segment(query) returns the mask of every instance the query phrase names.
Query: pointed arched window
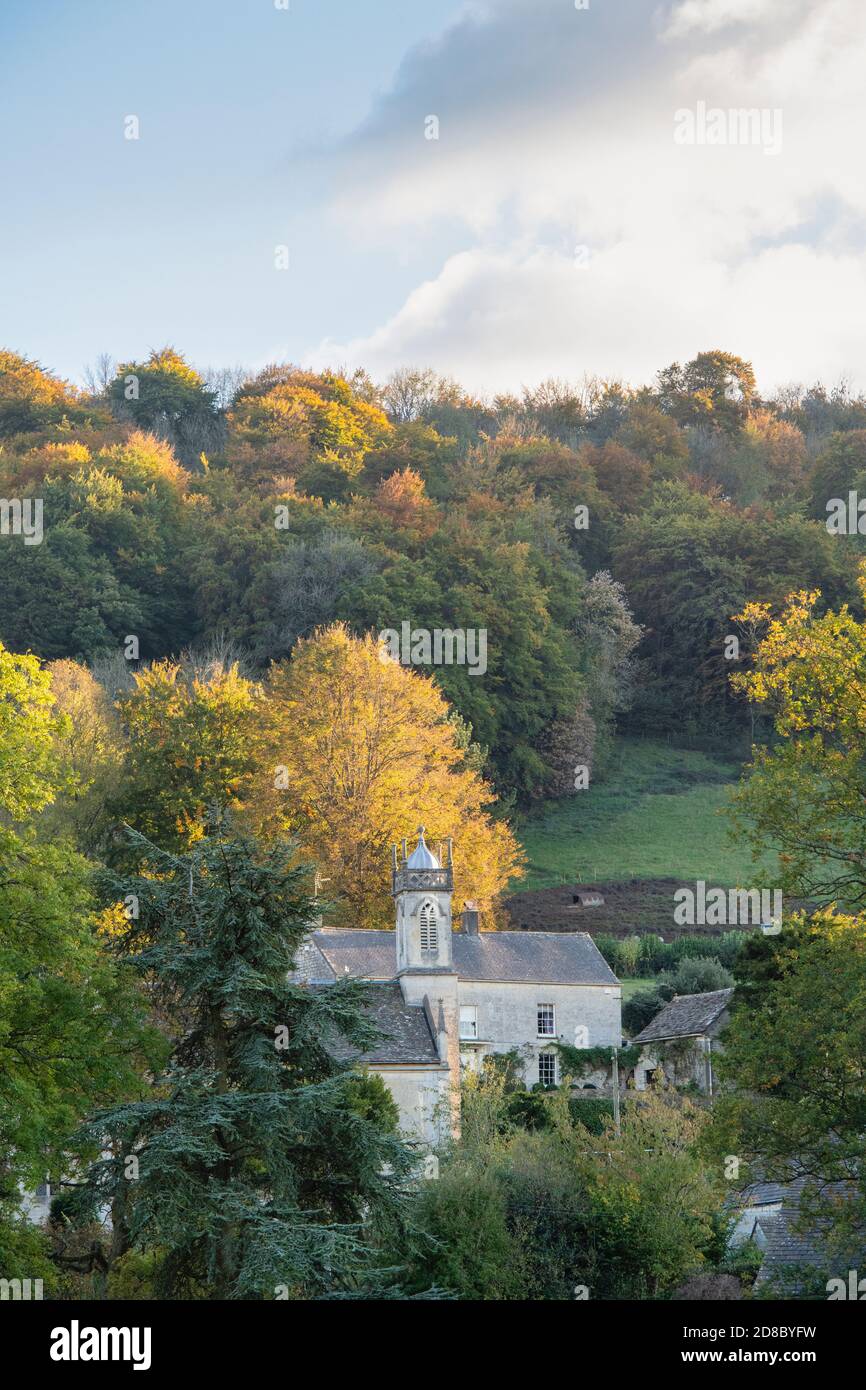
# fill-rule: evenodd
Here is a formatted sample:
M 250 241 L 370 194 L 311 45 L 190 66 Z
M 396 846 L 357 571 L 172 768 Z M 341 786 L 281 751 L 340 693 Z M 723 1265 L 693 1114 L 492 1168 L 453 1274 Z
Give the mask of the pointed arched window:
M 437 914 L 434 904 L 428 900 L 424 904 L 420 913 L 420 946 L 422 952 L 434 953 L 438 951 L 438 926 L 436 918 Z

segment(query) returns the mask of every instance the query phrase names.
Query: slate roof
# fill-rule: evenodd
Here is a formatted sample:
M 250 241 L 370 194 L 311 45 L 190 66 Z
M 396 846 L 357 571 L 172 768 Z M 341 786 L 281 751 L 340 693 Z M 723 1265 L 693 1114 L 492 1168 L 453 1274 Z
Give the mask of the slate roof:
M 794 1291 L 803 1285 L 801 1274 L 810 1269 L 817 1271 L 820 1277 L 845 1275 L 849 1269 L 861 1270 L 866 1256 L 866 1234 L 852 1234 L 845 1243 L 845 1248 L 828 1253 L 827 1242 L 833 1228 L 826 1223 L 817 1228 L 797 1229 L 802 1223 L 797 1206 L 785 1206 L 777 1212 L 758 1218 L 766 1239 L 763 1260 L 754 1287 L 759 1288 L 772 1281 L 787 1283 Z
M 461 980 L 485 982 L 568 984 L 615 986 L 619 983 L 590 936 L 586 933 L 482 932 L 476 936 L 454 931 L 452 940 L 454 966 Z M 376 980 L 391 980 L 396 974 L 396 935 L 392 930 L 325 929 L 313 932 L 313 942 L 336 979 L 345 975 Z
M 787 1295 L 803 1286 L 802 1273 L 812 1269 L 825 1276 L 843 1274 L 850 1268 L 862 1268 L 866 1258 L 866 1233 L 853 1232 L 845 1244 L 848 1248 L 828 1253 L 827 1238 L 832 1230 L 832 1221 L 823 1220 L 804 1226 L 800 1211 L 800 1203 L 807 1179 L 801 1176 L 788 1183 L 760 1181 L 751 1184 L 731 1201 L 743 1211 L 755 1211 L 755 1218 L 764 1236 L 763 1261 L 755 1283 L 758 1288 L 772 1281 L 781 1281 Z M 827 1184 L 822 1190 L 825 1196 L 842 1200 L 854 1198 L 857 1192 L 851 1183 L 838 1181 Z M 778 1205 L 778 1210 L 760 1212 L 756 1208 Z
M 759 1181 L 752 1184 L 746 1188 L 737 1196 L 736 1201 L 743 1206 L 749 1208 L 783 1203 L 802 1188 L 803 1180 L 799 1179 L 792 1183 Z
M 675 996 L 631 1042 L 636 1044 L 705 1035 L 728 1005 L 733 993 L 733 988 L 698 994 Z
M 409 1005 L 404 1001 L 399 982 L 371 983 L 365 1009 L 366 1016 L 375 1024 L 382 1036 L 372 1048 L 362 1054 L 341 1038 L 330 1049 L 337 1060 L 377 1064 L 439 1065 L 440 1061 L 437 1044 L 432 1034 L 425 1007 Z
M 823 1267 L 824 1261 L 815 1232 L 801 1232 L 793 1229 L 799 1215 L 795 1207 L 783 1210 L 760 1217 L 760 1224 L 766 1239 L 763 1261 L 756 1279 L 756 1287 L 762 1286 L 790 1267 L 799 1265 Z

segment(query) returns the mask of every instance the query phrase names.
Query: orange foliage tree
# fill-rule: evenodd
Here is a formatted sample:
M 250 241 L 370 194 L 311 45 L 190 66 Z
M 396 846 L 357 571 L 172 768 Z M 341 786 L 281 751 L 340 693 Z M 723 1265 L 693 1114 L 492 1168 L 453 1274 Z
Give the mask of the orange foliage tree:
M 269 750 L 273 764 L 266 818 L 277 828 L 295 831 L 307 857 L 318 864 L 327 883 L 326 896 L 334 902 L 334 922 L 376 927 L 393 925 L 393 907 L 390 897 L 390 845 L 425 823 L 430 843 L 452 835 L 455 846 L 455 912 L 471 897 L 489 911 L 494 908 L 509 879 L 520 872 L 521 851 L 509 827 L 489 815 L 494 793 L 473 767 L 448 704 L 433 681 L 409 671 L 391 659 L 373 636 L 356 639 L 343 624 L 336 624 L 299 643 L 290 662 L 273 666 L 268 684 Z

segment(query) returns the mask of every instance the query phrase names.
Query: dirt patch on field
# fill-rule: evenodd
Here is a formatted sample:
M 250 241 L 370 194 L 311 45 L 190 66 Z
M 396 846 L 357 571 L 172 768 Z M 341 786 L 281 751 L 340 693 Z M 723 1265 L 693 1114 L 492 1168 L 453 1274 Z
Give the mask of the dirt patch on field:
M 612 882 L 578 883 L 516 893 L 505 901 L 504 907 L 509 919 L 508 926 L 513 930 L 565 932 L 577 931 L 620 938 L 652 932 L 669 942 L 681 934 L 715 936 L 724 934 L 729 928 L 725 926 L 679 926 L 674 922 L 675 892 L 681 888 L 695 889 L 695 883 L 671 878 Z M 585 906 L 575 901 L 578 894 L 585 895 L 595 892 L 605 899 L 602 904 Z M 785 911 L 795 910 L 797 903 L 785 901 Z

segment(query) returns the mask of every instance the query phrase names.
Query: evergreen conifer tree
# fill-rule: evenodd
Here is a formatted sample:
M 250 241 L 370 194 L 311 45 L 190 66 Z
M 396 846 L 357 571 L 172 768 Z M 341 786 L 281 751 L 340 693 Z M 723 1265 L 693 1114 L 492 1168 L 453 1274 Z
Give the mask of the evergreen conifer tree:
M 92 1120 L 86 1137 L 100 1144 L 104 1156 L 91 1167 L 88 1188 L 94 1200 L 112 1204 L 115 1256 L 130 1248 L 160 1252 L 158 1291 L 170 1297 L 197 1292 L 215 1298 L 313 1297 L 361 1290 L 377 1231 L 400 1222 L 413 1157 L 393 1131 L 391 1107 L 371 1108 L 367 1087 L 359 1104 L 358 1072 L 334 1056 L 369 1047 L 377 1035 L 364 1013 L 364 984 L 350 979 L 319 988 L 289 981 L 294 956 L 317 910 L 306 890 L 303 870 L 292 865 L 290 844 L 264 850 L 219 828 L 183 854 L 167 854 L 136 835 L 149 876 L 111 879 L 112 896 L 125 900 L 133 919 L 121 943 L 147 981 L 151 997 L 175 1039 L 170 1063 L 148 1099 L 103 1111 Z

